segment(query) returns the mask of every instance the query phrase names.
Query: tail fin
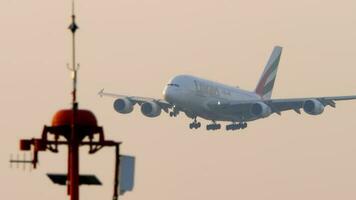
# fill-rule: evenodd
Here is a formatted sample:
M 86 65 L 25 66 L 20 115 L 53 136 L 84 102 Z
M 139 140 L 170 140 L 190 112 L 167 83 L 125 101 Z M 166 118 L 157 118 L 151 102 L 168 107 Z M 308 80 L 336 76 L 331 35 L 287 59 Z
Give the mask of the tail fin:
M 262 75 L 255 90 L 255 94 L 256 93 L 264 99 L 270 99 L 272 95 L 273 88 L 277 73 L 279 63 L 282 51 L 282 47 L 278 46 L 277 46 L 275 47 L 274 47 L 273 51 L 270 57 Z

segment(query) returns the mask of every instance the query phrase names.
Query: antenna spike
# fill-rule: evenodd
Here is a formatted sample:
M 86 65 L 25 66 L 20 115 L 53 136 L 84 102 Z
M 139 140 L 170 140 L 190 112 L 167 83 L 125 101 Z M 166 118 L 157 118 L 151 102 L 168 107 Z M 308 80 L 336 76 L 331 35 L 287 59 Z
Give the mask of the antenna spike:
M 75 34 L 77 29 L 79 28 L 76 23 L 75 18 L 76 18 L 75 13 L 75 2 L 76 1 L 72 0 L 72 21 L 69 27 L 67 27 L 71 30 L 72 34 L 72 64 L 70 68 L 70 69 L 72 72 L 73 89 L 72 94 L 72 101 L 73 107 L 76 103 L 77 105 L 77 99 L 76 95 L 77 91 L 77 72 L 79 68 L 79 64 L 77 68 L 76 64 L 77 66 L 76 59 L 76 50 L 75 45 L 76 41 Z
M 72 0 L 72 15 L 74 15 L 75 11 L 75 5 L 74 0 Z

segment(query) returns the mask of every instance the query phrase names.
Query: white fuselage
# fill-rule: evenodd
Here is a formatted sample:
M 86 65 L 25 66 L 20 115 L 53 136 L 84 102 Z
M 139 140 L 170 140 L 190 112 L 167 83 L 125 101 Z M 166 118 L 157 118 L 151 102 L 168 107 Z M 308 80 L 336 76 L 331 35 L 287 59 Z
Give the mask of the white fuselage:
M 170 81 L 164 89 L 163 94 L 165 100 L 174 105 L 177 109 L 185 112 L 187 116 L 192 118 L 198 116 L 208 120 L 219 121 L 233 121 L 237 122 L 242 121 L 249 121 L 257 119 L 256 117 L 250 115 L 249 110 L 239 110 L 239 108 L 226 110 L 222 112 L 217 111 L 224 109 L 223 105 L 227 105 L 232 102 L 255 101 L 261 100 L 260 96 L 253 92 L 246 91 L 238 88 L 203 79 L 188 75 L 178 75 L 171 79 Z

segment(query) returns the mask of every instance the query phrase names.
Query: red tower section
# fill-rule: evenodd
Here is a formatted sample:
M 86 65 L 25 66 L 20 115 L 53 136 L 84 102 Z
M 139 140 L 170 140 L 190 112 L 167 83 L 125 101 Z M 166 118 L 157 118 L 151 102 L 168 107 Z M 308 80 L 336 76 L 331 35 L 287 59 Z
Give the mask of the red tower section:
M 35 169 L 38 162 L 38 152 L 48 150 L 57 154 L 59 145 L 68 145 L 68 168 L 67 175 L 50 175 L 50 178 L 55 182 L 59 184 L 67 184 L 68 190 L 68 195 L 70 195 L 72 200 L 79 200 L 79 184 L 95 184 L 99 181 L 93 176 L 79 177 L 79 147 L 84 145 L 89 146 L 89 154 L 95 153 L 102 148 L 108 146 L 116 147 L 115 159 L 116 159 L 115 167 L 114 190 L 113 198 L 117 200 L 118 194 L 118 184 L 119 182 L 118 177 L 120 160 L 119 159 L 119 148 L 120 142 L 106 140 L 104 136 L 103 128 L 97 125 L 97 121 L 95 116 L 90 110 L 85 110 L 77 109 L 77 104 L 72 104 L 74 105 L 72 109 L 59 110 L 54 116 L 52 120 L 52 126 L 44 126 L 41 138 L 33 138 L 29 140 L 20 140 L 20 149 L 23 151 L 33 150 L 34 157 L 31 162 Z M 88 140 L 84 141 L 85 137 Z

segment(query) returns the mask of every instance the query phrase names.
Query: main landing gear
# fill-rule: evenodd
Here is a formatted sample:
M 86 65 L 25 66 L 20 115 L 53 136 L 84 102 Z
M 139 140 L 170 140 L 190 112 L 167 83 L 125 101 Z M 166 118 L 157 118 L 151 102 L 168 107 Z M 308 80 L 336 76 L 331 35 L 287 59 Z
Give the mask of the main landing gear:
M 245 122 L 241 122 L 237 124 L 235 123 L 230 124 L 226 126 L 226 130 L 229 131 L 227 130 L 232 130 L 245 129 L 247 127 L 247 123 Z
M 226 125 L 226 129 L 227 131 L 232 130 L 236 130 L 243 129 L 247 128 L 247 124 L 246 122 L 242 122 L 238 123 L 232 122 L 234 123 Z M 206 130 L 217 130 L 221 129 L 221 124 L 219 124 L 214 121 L 212 123 L 207 125 L 206 128 Z M 195 117 L 193 122 L 189 124 L 189 128 L 192 129 L 197 129 L 201 127 L 201 123 L 199 121 L 198 123 Z
M 221 128 L 221 125 L 216 123 L 216 122 L 211 123 L 213 124 L 208 124 L 206 127 L 207 130 L 217 130 Z
M 201 123 L 199 121 L 198 123 L 195 117 L 193 122 L 189 124 L 189 128 L 191 129 L 195 128 L 193 129 L 197 129 L 201 127 Z

